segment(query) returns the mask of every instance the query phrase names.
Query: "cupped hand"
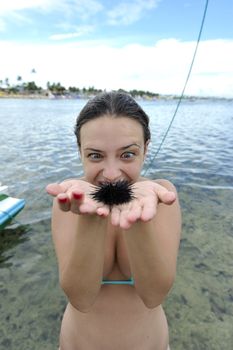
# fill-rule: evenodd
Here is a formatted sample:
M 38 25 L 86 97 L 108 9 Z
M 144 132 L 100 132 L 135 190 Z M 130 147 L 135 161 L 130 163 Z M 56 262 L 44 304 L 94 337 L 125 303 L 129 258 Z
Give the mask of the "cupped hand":
M 76 214 L 96 214 L 104 217 L 108 216 L 110 210 L 108 206 L 102 204 L 97 202 L 91 198 L 90 193 L 93 192 L 94 186 L 86 181 L 80 180 L 68 180 L 59 184 L 57 183 L 52 183 L 46 186 L 46 190 L 49 195 L 56 197 L 59 207 L 63 211 L 70 211 Z
M 144 222 L 150 221 L 156 215 L 158 203 L 163 203 L 167 205 L 171 205 L 176 200 L 176 196 L 175 192 L 169 190 L 165 187 L 153 181 L 142 181 L 136 182 L 133 186 L 133 191 L 134 199 L 129 203 L 112 207 L 111 214 L 111 221 L 114 226 L 118 226 L 124 229 L 129 229 L 136 221 L 140 220 Z

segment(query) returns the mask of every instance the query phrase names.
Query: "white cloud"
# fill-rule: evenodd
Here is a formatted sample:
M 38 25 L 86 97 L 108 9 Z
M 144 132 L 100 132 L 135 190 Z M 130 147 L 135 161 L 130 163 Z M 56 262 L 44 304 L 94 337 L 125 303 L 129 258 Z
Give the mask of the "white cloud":
M 94 25 L 89 25 L 78 27 L 74 23 L 74 19 L 77 23 L 77 18 L 82 21 L 86 21 L 104 9 L 102 5 L 98 0 L 51 0 L 11 0 L 9 1 L 2 1 L 0 4 L 0 32 L 6 32 L 9 20 L 9 27 L 13 23 L 25 23 L 33 26 L 34 17 L 29 10 L 37 11 L 40 14 L 54 14 L 58 15 L 57 23 L 55 23 L 55 27 L 62 29 L 62 33 L 55 34 L 49 39 L 59 40 L 78 37 L 93 31 Z
M 51 4 L 55 5 L 55 1 L 53 0 L 32 0 L 34 1 L 28 0 L 11 0 L 9 1 L 2 1 L 0 4 L 0 15 L 5 15 L 10 13 L 13 11 L 19 11 L 27 9 L 42 8 L 48 8 L 52 5 Z
M 180 94 L 187 76 L 196 42 L 182 42 L 174 39 L 157 41 L 156 46 L 130 45 L 118 48 L 106 43 L 93 43 L 87 42 L 33 46 L 14 43 L 0 42 L 1 59 L 0 74 L 0 79 L 4 80 L 7 76 L 11 82 L 15 81 L 18 75 L 22 76 L 24 81 L 35 80 L 37 84 L 45 87 L 47 82 L 60 82 L 66 86 L 88 87 L 93 85 L 97 88 L 105 89 L 141 89 L 166 94 Z M 233 97 L 233 40 L 214 40 L 201 42 L 198 51 L 191 76 L 185 93 L 191 95 L 199 95 Z M 34 67 L 37 73 L 32 76 L 30 72 Z
M 104 1 L 98 0 L 32 0 L 12 0 L 8 1 L 2 1 L 0 4 L 0 18 L 4 18 L 7 22 L 7 19 L 17 15 L 25 20 L 30 17 L 28 10 L 38 11 L 44 13 L 62 13 L 64 20 L 73 16 L 79 17 L 83 22 L 102 11 L 107 18 L 107 24 L 114 25 L 128 25 L 134 23 L 142 17 L 146 11 L 156 7 L 161 0 L 146 0 L 119 1 L 115 6 L 111 4 L 112 8 L 111 10 L 107 11 L 102 3 Z
M 71 39 L 75 38 L 80 37 L 93 31 L 94 30 L 94 26 L 79 26 L 81 27 L 76 27 L 76 29 L 74 32 L 59 34 L 54 34 L 49 37 L 49 39 L 54 40 L 62 40 Z
M 37 0 L 33 1 L 27 0 L 12 0 L 10 1 L 4 1 L 0 2 L 0 31 L 7 31 L 7 22 L 10 18 L 11 19 L 15 22 L 20 23 L 31 23 L 31 18 L 28 16 L 24 15 L 24 14 L 23 10 L 32 9 L 40 7 L 42 7 L 51 0 Z
M 121 2 L 109 11 L 107 13 L 108 21 L 107 19 L 108 24 L 113 25 L 129 25 L 139 20 L 143 15 L 145 10 L 149 10 L 156 7 L 160 1 L 161 0 L 133 0 L 135 1 L 125 2 Z
M 77 12 L 82 19 L 87 19 L 103 10 L 103 6 L 99 1 L 93 0 L 73 0 L 73 10 Z
M 100 11 L 103 7 L 99 1 L 95 0 L 47 0 L 11 0 L 9 1 L 2 1 L 0 4 L 0 16 L 7 15 L 13 12 L 34 9 L 41 10 L 46 12 L 61 11 L 66 14 L 67 13 L 73 13 L 73 11 L 83 16 L 92 15 Z

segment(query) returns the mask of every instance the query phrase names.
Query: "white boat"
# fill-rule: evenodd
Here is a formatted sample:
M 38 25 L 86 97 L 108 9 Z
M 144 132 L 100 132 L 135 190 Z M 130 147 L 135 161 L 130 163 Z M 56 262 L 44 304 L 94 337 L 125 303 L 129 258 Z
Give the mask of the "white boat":
M 1 186 L 1 182 L 0 184 L 0 229 L 4 228 L 6 224 L 10 222 L 24 207 L 25 205 L 25 201 L 26 200 L 17 198 L 11 197 L 9 196 L 8 191 L 8 186 Z

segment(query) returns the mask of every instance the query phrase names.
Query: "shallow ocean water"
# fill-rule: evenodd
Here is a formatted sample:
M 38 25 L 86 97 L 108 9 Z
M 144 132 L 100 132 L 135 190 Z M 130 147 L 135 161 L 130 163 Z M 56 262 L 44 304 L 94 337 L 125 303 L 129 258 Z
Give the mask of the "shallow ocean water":
M 179 255 L 176 281 L 164 304 L 170 328 L 170 342 L 172 350 L 207 350 L 227 350 L 233 348 L 233 261 L 232 257 L 233 245 L 233 101 L 221 100 L 207 100 L 183 101 L 167 138 L 158 156 L 153 158 L 174 112 L 177 101 L 140 101 L 151 118 L 152 141 L 147 162 L 150 166 L 146 176 L 153 178 L 167 178 L 175 184 L 178 190 L 182 209 L 183 229 Z M 48 183 L 78 176 L 82 173 L 73 131 L 76 116 L 86 101 L 80 100 L 2 100 L 0 102 L 0 124 L 1 132 L 0 155 L 0 181 L 9 187 L 10 195 L 26 199 L 26 207 L 0 234 L 0 349 L 47 350 L 57 349 L 61 318 L 66 304 L 66 299 L 58 284 L 57 265 L 50 232 L 51 198 L 46 195 L 44 188 Z

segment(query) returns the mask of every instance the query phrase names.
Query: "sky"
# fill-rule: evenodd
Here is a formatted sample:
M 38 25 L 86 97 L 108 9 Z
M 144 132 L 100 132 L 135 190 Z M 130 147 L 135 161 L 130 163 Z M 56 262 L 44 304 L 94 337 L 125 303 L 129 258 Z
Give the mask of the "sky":
M 113 90 L 122 88 L 129 91 L 133 89 L 150 91 L 155 93 L 181 95 L 192 60 L 207 0 L 58 0 L 0 0 L 0 79 L 3 83 L 8 78 L 10 85 L 17 84 L 17 78 L 20 76 L 24 82 L 35 81 L 37 85 L 45 88 L 48 83 L 60 83 L 67 88 L 73 86 L 81 88 L 93 86 L 99 89 Z M 190 77 L 185 91 L 185 95 L 233 98 L 233 0 L 209 0 L 207 12 L 201 39 Z

